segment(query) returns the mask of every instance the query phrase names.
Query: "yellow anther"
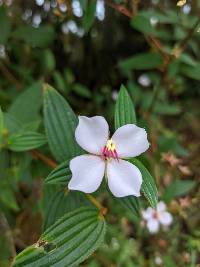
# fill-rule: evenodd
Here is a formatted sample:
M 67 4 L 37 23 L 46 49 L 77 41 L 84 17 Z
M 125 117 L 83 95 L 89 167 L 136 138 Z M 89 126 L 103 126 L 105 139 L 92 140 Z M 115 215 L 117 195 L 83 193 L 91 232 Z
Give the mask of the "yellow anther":
M 107 151 L 112 151 L 112 153 L 115 149 L 116 151 L 116 146 L 112 139 L 110 139 L 107 141 L 106 148 L 109 150 Z

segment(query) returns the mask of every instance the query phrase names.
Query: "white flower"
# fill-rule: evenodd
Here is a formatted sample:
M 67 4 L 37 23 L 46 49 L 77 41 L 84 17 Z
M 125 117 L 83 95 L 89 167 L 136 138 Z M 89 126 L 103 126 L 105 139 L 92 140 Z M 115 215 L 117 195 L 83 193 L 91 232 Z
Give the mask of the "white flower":
M 157 205 L 157 208 L 155 209 L 149 207 L 144 211 L 142 211 L 142 216 L 143 218 L 146 222 L 147 227 L 150 233 L 156 233 L 158 232 L 161 225 L 165 226 L 163 227 L 168 227 L 172 222 L 173 220 L 172 215 L 168 212 L 166 210 L 166 206 L 164 202 L 160 201 Z
M 117 129 L 111 139 L 109 139 L 109 128 L 105 119 L 100 116 L 95 116 L 90 118 L 83 116 L 79 116 L 79 123 L 75 132 L 75 137 L 78 144 L 85 150 L 91 154 L 77 156 L 70 161 L 70 169 L 72 173 L 72 177 L 69 183 L 68 188 L 72 190 L 78 190 L 87 193 L 91 193 L 97 190 L 101 183 L 105 173 L 109 188 L 115 197 L 124 197 L 129 195 L 140 196 L 140 190 L 142 182 L 142 176 L 140 170 L 134 165 L 129 162 L 122 159 L 138 156 L 149 148 L 149 144 L 147 139 L 147 135 L 144 129 L 132 124 L 125 125 Z

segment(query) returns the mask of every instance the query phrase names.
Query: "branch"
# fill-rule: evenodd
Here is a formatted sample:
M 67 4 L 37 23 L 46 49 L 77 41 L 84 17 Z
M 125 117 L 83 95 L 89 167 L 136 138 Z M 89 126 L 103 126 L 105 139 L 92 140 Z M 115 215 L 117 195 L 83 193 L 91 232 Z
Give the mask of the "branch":
M 0 70 L 2 73 L 10 83 L 14 84 L 19 91 L 22 87 L 22 85 L 21 84 L 9 70 L 6 66 L 7 65 L 4 65 L 0 60 Z
M 133 16 L 133 15 L 127 8 L 122 5 L 116 4 L 112 2 L 109 0 L 105 0 L 105 3 L 109 6 L 116 10 L 120 13 L 121 13 L 126 16 L 130 18 L 134 17 Z

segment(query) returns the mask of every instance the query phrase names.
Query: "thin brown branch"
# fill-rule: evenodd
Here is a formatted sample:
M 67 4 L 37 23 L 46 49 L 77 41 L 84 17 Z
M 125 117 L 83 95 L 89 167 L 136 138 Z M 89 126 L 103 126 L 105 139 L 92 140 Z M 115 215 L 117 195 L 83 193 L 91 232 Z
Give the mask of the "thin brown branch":
M 53 169 L 57 167 L 57 163 L 50 158 L 44 155 L 38 151 L 36 150 L 35 150 L 31 151 L 31 152 L 34 158 L 42 161 L 47 165 L 52 168 L 53 168 Z
M 22 87 L 21 83 L 20 83 L 10 71 L 5 64 L 2 64 L 4 63 L 0 61 L 0 70 L 1 72 L 8 81 L 13 84 L 16 88 L 16 89 L 20 90 Z
M 174 48 L 172 52 L 172 55 L 177 58 L 178 57 L 183 53 L 186 48 L 189 41 L 190 40 L 197 29 L 200 23 L 200 18 L 198 18 L 198 19 L 194 24 L 192 28 L 188 31 L 188 33 L 184 39 L 176 46 Z
M 116 10 L 120 13 L 121 13 L 126 16 L 130 18 L 134 17 L 133 16 L 132 12 L 131 12 L 124 6 L 119 4 L 113 3 L 113 2 L 109 0 L 105 0 L 105 3 L 109 6 Z

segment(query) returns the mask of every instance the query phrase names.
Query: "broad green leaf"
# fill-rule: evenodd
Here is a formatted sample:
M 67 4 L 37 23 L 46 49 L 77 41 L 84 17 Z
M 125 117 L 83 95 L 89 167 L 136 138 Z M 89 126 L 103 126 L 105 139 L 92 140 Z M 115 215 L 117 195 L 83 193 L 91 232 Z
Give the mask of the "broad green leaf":
M 0 44 L 5 45 L 8 39 L 11 29 L 11 22 L 9 16 L 8 16 L 5 8 L 4 7 L 0 7 L 0 28 L 1 26 L 0 35 Z
M 125 87 L 122 85 L 120 89 L 120 90 L 115 108 L 115 129 L 117 129 L 122 126 L 126 124 L 136 124 L 136 118 L 135 109 L 132 101 Z
M 147 169 L 138 159 L 135 158 L 130 160 L 130 162 L 136 166 L 137 167 L 138 167 L 142 174 L 143 181 L 142 186 L 142 191 L 152 207 L 155 208 L 157 204 L 158 198 L 158 194 L 156 185 L 154 179 L 151 175 Z
M 37 243 L 27 248 L 18 255 L 17 256 L 13 266 L 16 267 L 51 267 L 49 266 L 58 267 L 68 267 L 77 266 L 96 250 L 100 245 L 104 238 L 106 227 L 105 221 L 103 217 L 99 215 L 99 211 L 93 208 L 83 208 L 77 209 L 67 214 L 46 230 Z
M 26 131 L 28 132 L 23 132 L 11 135 L 8 138 L 8 148 L 13 151 L 19 152 L 21 151 L 25 151 L 37 148 L 43 145 L 47 142 L 46 137 L 42 134 L 36 132 Z
M 162 57 L 160 54 L 153 52 L 149 52 L 151 53 L 143 53 L 137 54 L 124 60 L 119 63 L 119 67 L 125 72 L 133 70 L 144 70 L 153 69 L 159 67 L 162 63 L 163 62 Z
M 134 16 L 131 22 L 131 26 L 140 32 L 144 34 L 151 35 L 149 34 L 154 34 L 155 32 L 155 28 L 151 25 L 150 20 L 150 19 L 140 14 L 135 16 Z
M 59 191 L 51 195 L 46 207 L 45 208 L 44 224 L 43 226 L 44 230 L 48 228 L 50 226 L 58 219 L 68 212 L 70 212 L 76 209 L 87 205 L 91 205 L 91 203 L 87 199 L 84 194 L 84 193 L 76 191 L 69 191 L 67 190 L 67 186 L 66 184 L 66 188 Z
M 52 153 L 58 162 L 62 162 L 75 156 L 81 154 L 81 150 L 82 151 L 76 142 L 74 136 L 76 127 L 78 122 L 77 118 L 69 105 L 61 95 L 54 89 L 48 85 L 44 85 L 44 119 L 45 127 L 49 145 Z
M 50 184 L 67 184 L 67 183 L 71 177 L 71 172 L 69 168 L 69 160 L 67 160 L 59 165 L 49 174 L 45 180 L 45 183 Z
M 29 123 L 34 120 L 38 119 L 39 113 L 42 103 L 42 97 L 41 82 L 37 81 L 19 95 L 10 107 L 9 112 L 12 116 L 20 122 L 24 124 L 25 123 Z
M 25 25 L 27 26 L 22 26 L 17 28 L 17 30 L 13 33 L 14 37 L 24 41 L 28 44 L 34 47 L 46 47 L 50 45 L 54 39 L 55 37 L 55 32 L 53 27 L 46 25 L 38 27 L 40 28 L 35 28 L 29 25 Z

